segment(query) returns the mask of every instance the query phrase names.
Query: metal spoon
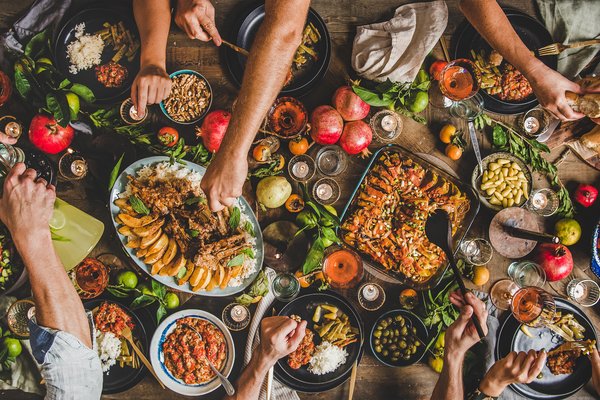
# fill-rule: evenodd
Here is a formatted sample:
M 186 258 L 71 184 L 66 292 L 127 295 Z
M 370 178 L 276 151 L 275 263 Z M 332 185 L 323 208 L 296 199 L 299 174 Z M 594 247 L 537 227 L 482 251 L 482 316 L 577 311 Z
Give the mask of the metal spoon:
M 235 393 L 235 389 L 228 379 L 228 378 L 221 374 L 219 370 L 212 364 L 205 354 L 204 357 L 208 363 L 212 371 L 216 374 L 225 390 L 228 396 L 233 396 Z M 183 324 L 188 328 L 195 332 L 197 334 L 201 341 L 203 341 L 202 335 L 192 326 L 188 324 Z
M 441 209 L 437 209 L 436 211 L 430 214 L 426 222 L 425 231 L 428 240 L 442 249 L 446 255 L 449 261 L 454 274 L 455 279 L 464 298 L 466 296 L 467 290 L 462 279 L 461 274 L 456 264 L 452 250 L 453 246 L 452 230 L 449 216 L 447 212 Z M 476 315 L 473 313 L 471 317 L 481 340 L 485 337 L 479 321 Z

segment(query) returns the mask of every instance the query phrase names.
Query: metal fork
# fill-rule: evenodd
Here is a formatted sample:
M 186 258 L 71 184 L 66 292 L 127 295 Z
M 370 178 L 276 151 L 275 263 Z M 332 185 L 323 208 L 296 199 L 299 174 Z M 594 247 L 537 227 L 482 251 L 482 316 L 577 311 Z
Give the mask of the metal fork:
M 555 354 L 560 352 L 578 350 L 584 351 L 588 348 L 587 347 L 584 343 L 586 343 L 586 341 L 570 341 L 564 343 L 554 350 L 550 351 L 548 354 L 550 355 Z
M 228 396 L 232 396 L 235 394 L 235 390 L 228 378 L 223 375 L 210 361 L 206 355 L 204 355 L 205 360 L 207 361 L 212 371 L 216 374 L 224 388 Z M 203 341 L 203 338 L 200 332 L 198 331 L 192 326 L 188 324 L 182 324 L 197 334 L 201 341 Z
M 541 56 L 546 56 L 557 55 L 567 49 L 574 48 L 578 48 L 590 46 L 600 44 L 600 39 L 594 39 L 568 44 L 554 43 L 543 47 L 537 50 L 538 54 Z

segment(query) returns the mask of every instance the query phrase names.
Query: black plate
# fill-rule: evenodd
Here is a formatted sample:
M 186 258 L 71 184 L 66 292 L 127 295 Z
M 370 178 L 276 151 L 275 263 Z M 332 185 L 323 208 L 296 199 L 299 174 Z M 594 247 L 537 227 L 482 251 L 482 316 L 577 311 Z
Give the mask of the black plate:
M 301 96 L 309 92 L 323 77 L 327 71 L 331 56 L 331 45 L 330 36 L 325 23 L 315 10 L 310 7 L 306 23 L 312 22 L 321 35 L 321 39 L 316 45 L 316 50 L 320 56 L 318 60 L 300 74 L 294 78 L 290 85 L 282 89 L 279 95 L 294 96 Z M 242 48 L 250 49 L 256 34 L 265 16 L 265 5 L 261 4 L 251 6 L 232 23 L 233 28 L 230 33 L 229 40 Z M 222 46 L 227 68 L 236 85 L 241 86 L 246 61 L 246 57 L 239 54 L 226 46 Z
M 107 104 L 117 102 L 129 96 L 130 89 L 139 69 L 139 59 L 140 49 L 136 53 L 135 57 L 130 63 L 125 56 L 118 62 L 127 68 L 128 74 L 122 86 L 118 88 L 107 88 L 97 81 L 94 67 L 75 74 L 69 72 L 70 63 L 67 56 L 67 45 L 75 39 L 75 26 L 81 23 L 85 23 L 85 33 L 90 34 L 103 29 L 103 22 L 116 23 L 123 20 L 126 28 L 139 40 L 139 34 L 130 9 L 122 7 L 108 7 L 96 6 L 92 8 L 83 9 L 74 15 L 58 30 L 54 40 L 54 59 L 56 68 L 70 80 L 75 83 L 79 83 L 88 86 L 95 95 L 97 104 Z M 109 62 L 116 52 L 111 46 L 105 46 L 101 58 L 102 64 Z
M 582 355 L 579 359 L 574 373 L 569 375 L 553 375 L 546 365 L 542 371 L 543 377 L 527 385 L 519 384 L 510 386 L 514 391 L 528 398 L 536 400 L 561 399 L 567 398 L 581 389 L 591 378 L 591 366 L 588 358 Z M 544 348 L 549 351 L 564 341 L 546 328 L 528 328 L 534 338 L 527 337 L 520 329 L 520 323 L 510 314 L 502 324 L 499 330 L 495 352 L 496 359 L 502 358 L 512 351 L 518 351 L 540 350 Z M 577 320 L 585 329 L 585 339 L 597 340 L 596 332 L 589 318 L 576 306 L 565 300 L 555 298 L 557 311 L 573 314 Z
M 113 394 L 122 392 L 131 388 L 138 384 L 147 375 L 147 368 L 142 364 L 140 368 L 136 369 L 129 367 L 125 367 L 121 368 L 118 363 L 113 365 L 108 372 L 103 374 L 103 394 Z M 152 332 L 154 328 L 154 322 L 148 310 L 144 309 L 139 309 L 134 311 L 124 304 L 116 300 L 104 298 L 98 298 L 84 302 L 84 307 L 90 311 L 99 306 L 104 302 L 114 303 L 120 306 L 131 316 L 134 321 L 135 326 L 132 332 L 134 337 L 140 341 L 142 351 L 148 356 L 149 341 L 147 335 L 147 330 Z
M 532 17 L 519 11 L 512 9 L 504 9 L 505 12 L 512 26 L 523 42 L 529 49 L 536 50 L 546 45 L 553 43 L 551 35 L 539 21 Z M 471 49 L 477 52 L 481 50 L 488 52 L 492 49 L 490 46 L 466 19 L 457 30 L 453 39 L 455 51 L 454 58 L 472 58 L 470 53 Z M 490 95 L 483 89 L 479 91 L 483 95 L 485 109 L 489 111 L 501 114 L 514 114 L 524 112 L 534 107 L 538 104 L 538 99 L 534 95 L 524 100 L 516 102 L 507 102 Z M 547 65 L 556 71 L 558 56 L 548 56 L 539 58 Z
M 375 338 L 373 335 L 378 324 L 382 320 L 388 317 L 393 317 L 397 315 L 402 315 L 405 319 L 409 319 L 412 323 L 412 326 L 417 328 L 417 337 L 425 342 L 428 337 L 428 331 L 424 323 L 416 314 L 404 309 L 395 309 L 387 312 L 380 316 L 374 324 L 370 333 L 369 340 L 371 350 L 376 359 L 383 364 L 392 367 L 400 367 L 414 364 L 420 361 L 423 357 L 426 351 L 425 347 L 422 343 L 417 349 L 417 352 L 408 360 L 402 359 L 395 363 L 380 356 L 374 349 L 375 346 L 373 342 Z
M 305 294 L 286 304 L 278 314 L 286 316 L 297 315 L 308 322 L 310 328 L 313 324 L 312 319 L 315 308 L 320 304 L 330 304 L 336 306 L 349 317 L 351 325 L 359 329 L 360 340 L 347 346 L 345 349 L 348 353 L 347 362 L 331 373 L 320 375 L 316 375 L 308 372 L 306 365 L 296 370 L 290 368 L 287 363 L 287 357 L 278 361 L 274 370 L 274 375 L 280 382 L 293 389 L 304 392 L 322 392 L 338 386 L 343 383 L 349 378 L 354 361 L 359 361 L 362 355 L 362 345 L 364 338 L 364 333 L 362 321 L 354 306 L 340 295 L 332 291 Z M 314 341 L 317 346 L 321 341 L 315 332 Z

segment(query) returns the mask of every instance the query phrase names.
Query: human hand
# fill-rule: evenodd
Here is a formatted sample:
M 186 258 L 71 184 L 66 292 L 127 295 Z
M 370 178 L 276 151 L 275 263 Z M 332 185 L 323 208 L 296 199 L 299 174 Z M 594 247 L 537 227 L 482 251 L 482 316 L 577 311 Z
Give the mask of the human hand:
M 450 294 L 450 302 L 461 310 L 459 317 L 453 324 L 448 327 L 445 337 L 445 356 L 450 358 L 461 357 L 475 344 L 479 342 L 480 340 L 477 330 L 471 318 L 474 313 L 480 324 L 485 335 L 487 335 L 488 330 L 487 325 L 487 319 L 488 313 L 484 303 L 480 300 L 472 293 L 468 291 L 464 299 L 460 291 L 455 291 Z
M 212 4 L 209 0 L 178 0 L 177 5 L 175 19 L 176 24 L 187 33 L 190 39 L 197 39 L 206 42 L 212 40 L 217 46 L 221 46 L 222 40 L 215 24 L 215 10 Z
M 591 352 L 589 356 L 592 366 L 592 382 L 597 394 L 600 395 L 600 355 L 598 349 L 594 348 L 592 352 Z
M 590 80 L 591 83 L 587 86 L 583 85 L 581 86 L 584 93 L 584 94 L 593 93 L 600 93 L 600 79 L 597 78 L 593 80 Z M 600 124 L 600 118 L 592 118 L 590 119 L 596 123 L 596 124 Z
M 553 70 L 540 62 L 535 69 L 525 74 L 530 83 L 537 98 L 540 104 L 557 118 L 563 121 L 580 119 L 584 117 L 584 114 L 574 111 L 568 103 L 566 96 L 566 91 L 570 91 L 576 93 L 581 94 L 582 90 L 580 86 L 566 78 L 558 72 Z
M 214 155 L 213 159 L 207 168 L 206 172 L 201 182 L 201 187 L 207 197 L 209 206 L 212 212 L 216 212 L 221 210 L 234 204 L 235 200 L 242 195 L 242 189 L 248 173 L 248 165 L 246 156 L 235 156 L 225 152 L 222 145 L 220 151 Z
M 132 85 L 131 92 L 131 98 L 140 118 L 144 117 L 147 104 L 156 104 L 168 97 L 170 93 L 172 82 L 169 76 L 164 68 L 156 65 L 151 64 L 141 68 Z
M 3 132 L 0 132 L 0 143 L 11 145 L 15 144 L 17 142 L 17 138 L 14 138 L 9 136 Z
M 0 199 L 0 219 L 9 230 L 13 239 L 17 245 L 20 241 L 34 240 L 37 233 L 49 234 L 49 221 L 51 217 L 56 196 L 54 186 L 48 184 L 44 179 L 36 179 L 38 173 L 32 169 L 27 169 L 24 163 L 17 163 L 6 177 L 2 195 Z
M 547 355 L 544 350 L 538 352 L 531 349 L 528 353 L 522 352 L 518 353 L 514 352 L 509 353 L 506 357 L 497 361 L 488 371 L 481 382 L 479 387 L 482 392 L 489 396 L 498 397 L 508 385 L 516 383 L 527 384 L 532 382 L 541 372 L 546 362 Z
M 286 356 L 296 350 L 304 337 L 307 322 L 303 321 L 299 323 L 288 317 L 276 316 L 274 317 L 268 317 L 263 320 L 261 324 L 261 328 L 260 355 L 266 359 L 268 363 L 273 364 L 281 358 Z

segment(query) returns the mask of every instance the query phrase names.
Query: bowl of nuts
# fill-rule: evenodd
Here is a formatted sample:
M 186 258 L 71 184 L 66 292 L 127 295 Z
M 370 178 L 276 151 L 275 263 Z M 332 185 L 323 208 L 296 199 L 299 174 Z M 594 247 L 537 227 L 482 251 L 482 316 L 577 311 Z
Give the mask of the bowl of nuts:
M 204 76 L 197 72 L 192 70 L 179 70 L 169 75 L 172 81 L 171 92 L 167 98 L 160 102 L 160 108 L 167 118 L 176 123 L 185 125 L 196 123 L 205 116 L 210 108 L 212 101 L 212 90 L 208 81 Z
M 524 205 L 527 201 L 532 191 L 532 174 L 528 167 L 523 161 L 511 154 L 506 152 L 498 152 L 485 157 L 482 161 L 483 173 L 480 173 L 478 165 L 474 170 L 472 176 L 472 185 L 476 190 L 482 203 L 490 209 L 498 211 L 508 207 L 519 207 Z

